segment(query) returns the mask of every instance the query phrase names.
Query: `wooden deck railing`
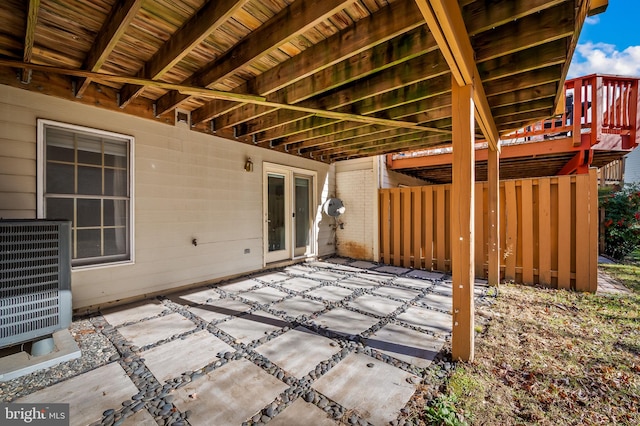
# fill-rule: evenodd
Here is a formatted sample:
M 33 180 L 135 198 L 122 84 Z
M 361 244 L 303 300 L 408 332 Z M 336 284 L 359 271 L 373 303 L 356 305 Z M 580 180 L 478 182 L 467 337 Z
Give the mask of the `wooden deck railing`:
M 524 138 L 543 135 L 548 136 L 561 133 L 567 134 L 571 133 L 576 146 L 582 144 L 582 135 L 589 134 L 589 140 L 591 147 L 599 142 L 602 134 L 610 134 L 621 135 L 623 139 L 623 149 L 628 149 L 635 146 L 638 123 L 638 78 L 611 76 L 590 75 L 566 81 L 565 86 L 565 112 L 555 117 L 538 122 L 505 136 L 504 139 Z
M 589 174 L 543 178 L 501 181 L 500 190 L 500 254 L 502 279 L 529 284 L 539 284 L 544 286 L 594 292 L 597 287 L 598 203 L 596 171 L 591 169 Z M 451 270 L 450 257 L 450 223 L 454 215 L 451 211 L 451 184 L 418 187 L 383 189 L 379 190 L 380 260 L 392 265 L 447 272 Z M 489 227 L 487 214 L 488 192 L 487 183 L 475 183 L 475 276 L 481 278 L 486 278 Z

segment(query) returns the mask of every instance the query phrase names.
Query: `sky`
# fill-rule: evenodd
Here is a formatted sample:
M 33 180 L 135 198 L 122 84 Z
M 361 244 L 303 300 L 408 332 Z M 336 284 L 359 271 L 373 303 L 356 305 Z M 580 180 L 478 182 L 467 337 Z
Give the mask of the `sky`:
M 603 13 L 587 18 L 582 30 L 569 72 L 568 78 L 572 78 L 597 73 L 640 77 L 640 0 L 609 0 L 608 9 Z

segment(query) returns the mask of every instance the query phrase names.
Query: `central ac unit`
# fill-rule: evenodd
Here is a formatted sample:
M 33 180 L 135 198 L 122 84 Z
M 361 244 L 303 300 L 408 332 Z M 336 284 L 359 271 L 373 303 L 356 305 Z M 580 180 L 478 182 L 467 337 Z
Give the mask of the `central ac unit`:
M 35 340 L 66 328 L 70 325 L 72 316 L 71 291 L 70 258 L 71 225 L 69 221 L 39 220 L 0 220 L 0 348 Z

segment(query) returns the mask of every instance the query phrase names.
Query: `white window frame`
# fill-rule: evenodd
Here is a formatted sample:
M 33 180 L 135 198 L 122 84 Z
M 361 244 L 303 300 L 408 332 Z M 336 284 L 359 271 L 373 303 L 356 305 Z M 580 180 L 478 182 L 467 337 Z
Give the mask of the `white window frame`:
M 129 185 L 128 189 L 129 197 L 129 230 L 128 234 L 129 246 L 129 259 L 115 260 L 112 262 L 78 265 L 72 266 L 72 270 L 103 268 L 108 267 L 135 264 L 135 243 L 134 238 L 135 218 L 134 214 L 135 186 L 134 176 L 135 140 L 133 136 L 82 126 L 51 120 L 38 118 L 37 123 L 37 195 L 36 199 L 37 203 L 37 217 L 42 219 L 46 218 L 45 214 L 46 158 L 45 127 L 48 126 L 61 128 L 67 130 L 94 134 L 98 136 L 110 137 L 128 140 L 128 171 Z

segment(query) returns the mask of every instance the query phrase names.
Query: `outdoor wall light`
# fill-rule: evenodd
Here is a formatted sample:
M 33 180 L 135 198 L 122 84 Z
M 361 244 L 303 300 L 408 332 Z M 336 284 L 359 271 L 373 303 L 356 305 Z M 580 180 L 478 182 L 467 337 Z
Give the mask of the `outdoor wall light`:
M 253 166 L 254 166 L 252 161 L 251 158 L 247 158 L 246 162 L 244 167 L 246 172 L 253 172 Z

